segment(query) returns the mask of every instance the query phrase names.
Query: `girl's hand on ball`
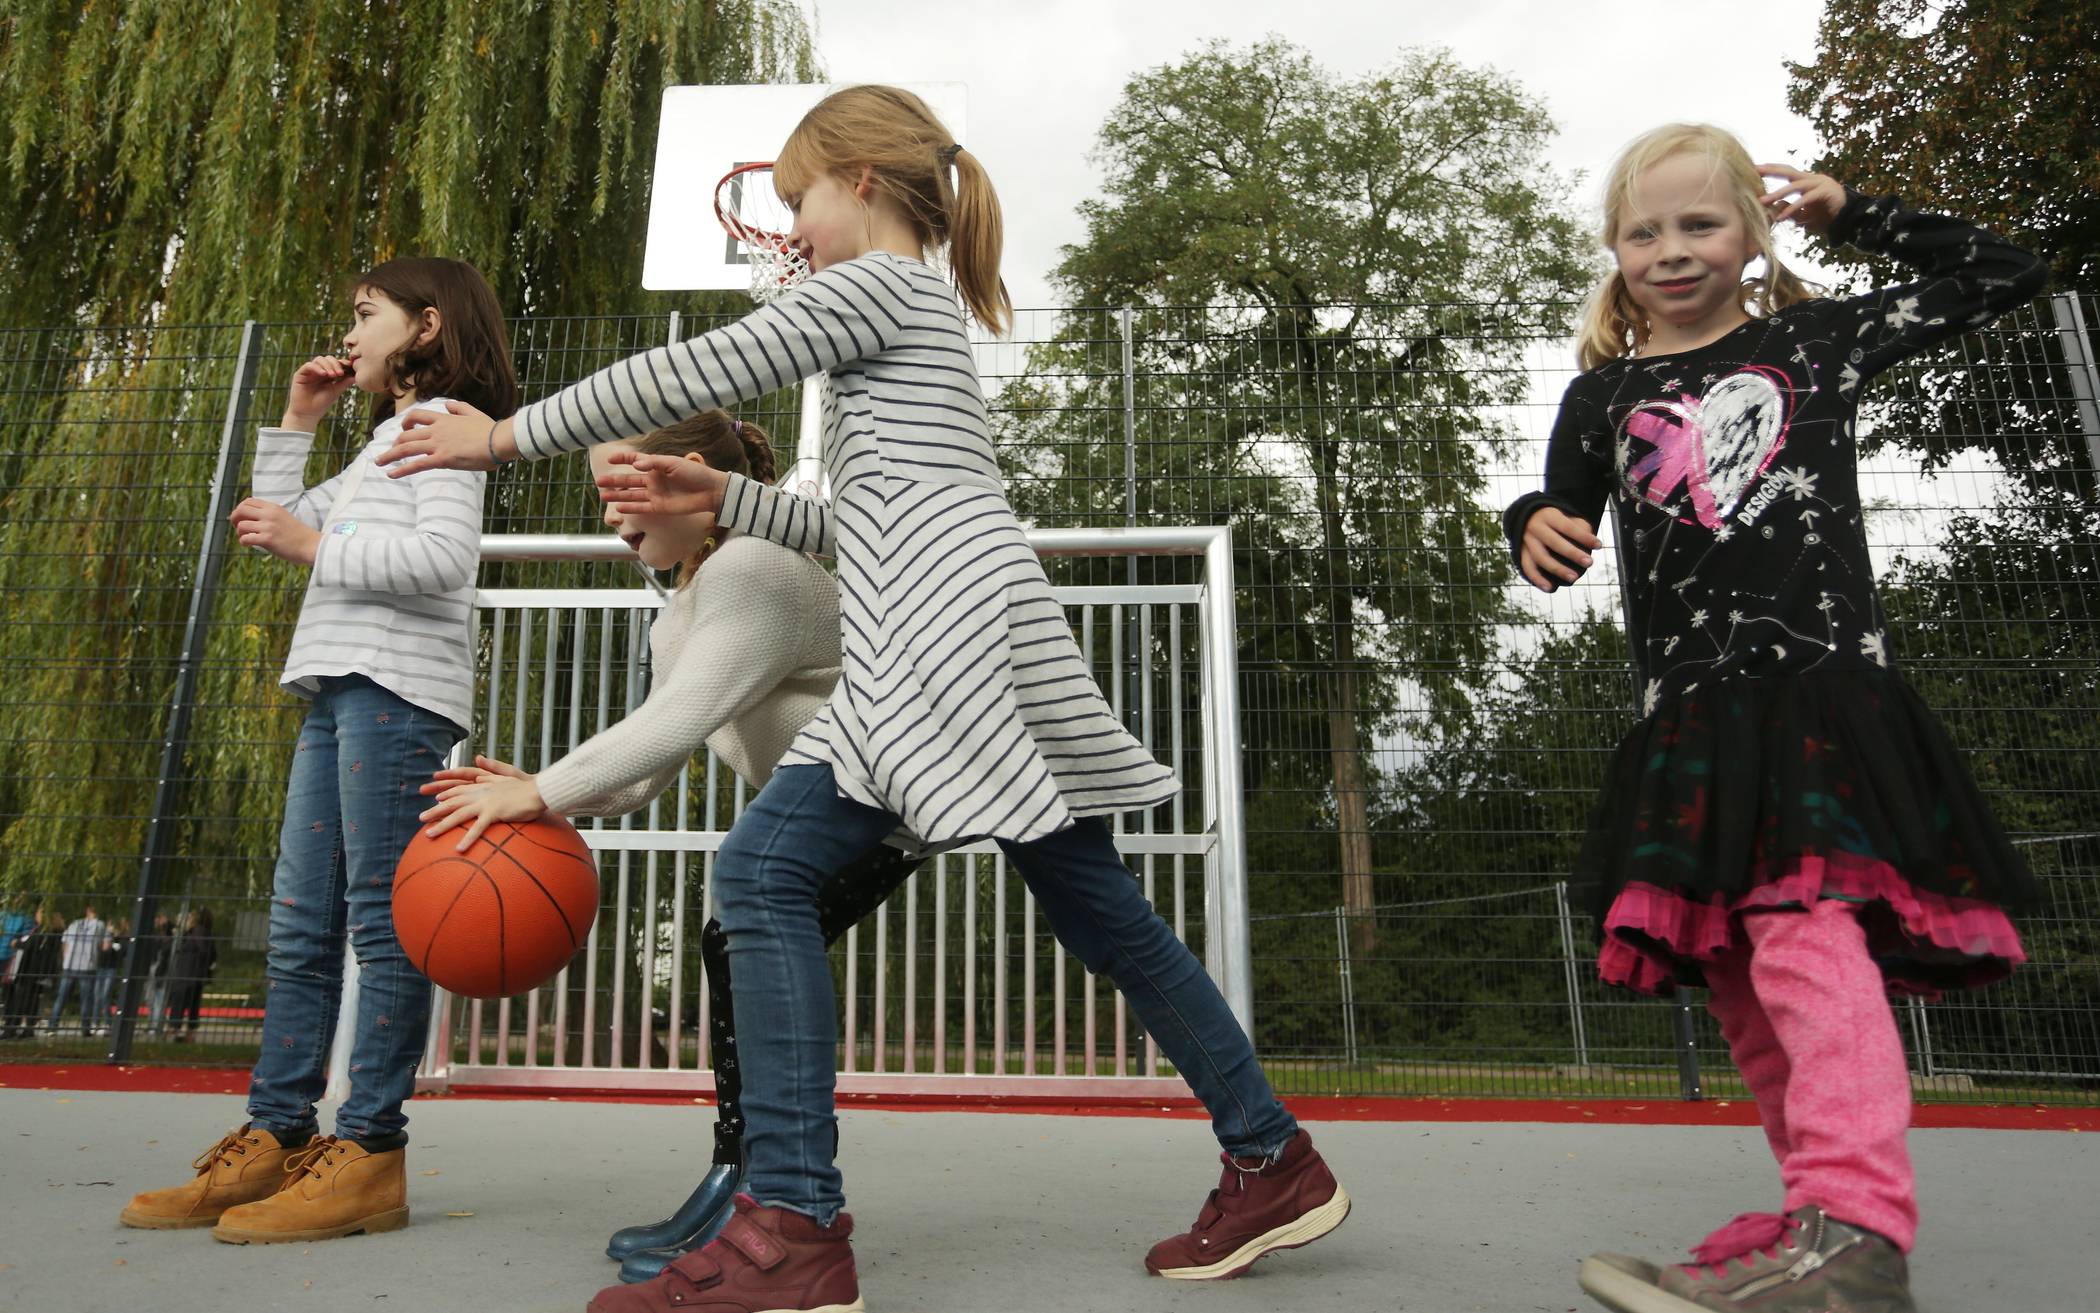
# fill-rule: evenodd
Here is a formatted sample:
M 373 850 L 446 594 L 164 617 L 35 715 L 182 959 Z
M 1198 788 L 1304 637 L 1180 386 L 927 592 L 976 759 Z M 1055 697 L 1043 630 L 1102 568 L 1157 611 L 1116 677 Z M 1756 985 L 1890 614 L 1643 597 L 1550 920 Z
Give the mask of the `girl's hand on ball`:
M 534 777 L 517 767 L 493 758 L 477 755 L 472 766 L 449 767 L 435 773 L 430 781 L 421 786 L 419 791 L 426 796 L 440 795 L 457 785 L 485 783 L 503 777 L 530 779 Z
M 528 821 L 543 816 L 547 810 L 532 776 L 505 765 L 506 774 L 488 771 L 480 782 L 447 782 L 441 778 L 424 787 L 440 786 L 437 805 L 419 815 L 419 821 L 437 822 L 425 831 L 432 839 L 463 823 L 470 827 L 455 849 L 464 854 L 494 821 Z

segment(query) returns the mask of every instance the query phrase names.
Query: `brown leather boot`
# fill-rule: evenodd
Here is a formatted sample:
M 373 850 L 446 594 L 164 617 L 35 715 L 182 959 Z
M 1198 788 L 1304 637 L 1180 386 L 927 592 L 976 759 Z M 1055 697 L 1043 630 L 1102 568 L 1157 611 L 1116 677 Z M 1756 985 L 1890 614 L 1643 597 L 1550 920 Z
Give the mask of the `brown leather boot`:
M 247 1124 L 226 1135 L 211 1149 L 192 1163 L 198 1175 L 186 1185 L 137 1194 L 122 1211 L 120 1221 L 128 1227 L 155 1229 L 180 1229 L 214 1225 L 227 1209 L 274 1195 L 286 1183 L 285 1160 L 293 1151 L 282 1146 L 271 1131 Z
M 404 1228 L 410 1219 L 406 1199 L 405 1148 L 371 1155 L 353 1142 L 321 1136 L 289 1157 L 284 1166 L 289 1179 L 280 1191 L 264 1199 L 226 1210 L 213 1231 L 213 1239 L 235 1244 L 301 1242 L 330 1239 L 361 1232 L 374 1233 Z

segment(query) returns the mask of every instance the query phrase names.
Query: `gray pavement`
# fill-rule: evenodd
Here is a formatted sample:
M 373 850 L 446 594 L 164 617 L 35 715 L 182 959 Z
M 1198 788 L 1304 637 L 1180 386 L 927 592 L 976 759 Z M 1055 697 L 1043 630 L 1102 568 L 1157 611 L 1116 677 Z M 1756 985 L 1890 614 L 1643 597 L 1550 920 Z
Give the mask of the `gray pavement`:
M 1598 1247 L 1669 1256 L 1735 1213 L 1774 1206 L 1777 1174 L 1754 1129 L 1528 1124 L 1330 1123 L 1311 1128 L 1357 1203 L 1349 1222 L 1317 1246 L 1268 1257 L 1249 1279 L 1190 1285 L 1147 1278 L 1140 1260 L 1151 1240 L 1187 1225 L 1216 1176 L 1206 1124 L 1190 1120 L 860 1110 L 844 1113 L 842 1163 L 859 1229 L 855 1250 L 870 1313 L 963 1310 L 1201 1310 L 1205 1313 L 1281 1310 L 1591 1311 L 1573 1280 L 1577 1258 Z M 240 1117 L 239 1100 L 223 1096 L 63 1092 L 0 1089 L 0 1310 L 199 1313 L 469 1310 L 575 1313 L 615 1271 L 599 1247 L 616 1226 L 654 1218 L 680 1198 L 707 1162 L 711 1108 L 562 1102 L 424 1101 L 413 1106 L 410 1229 L 313 1245 L 238 1247 L 215 1244 L 206 1232 L 142 1232 L 119 1227 L 115 1215 L 132 1192 L 185 1180 L 190 1160 Z M 1935 1129 L 1914 1133 L 1925 1217 L 1913 1282 L 1924 1313 L 2086 1313 L 2100 1299 L 2100 1138 L 2067 1133 Z

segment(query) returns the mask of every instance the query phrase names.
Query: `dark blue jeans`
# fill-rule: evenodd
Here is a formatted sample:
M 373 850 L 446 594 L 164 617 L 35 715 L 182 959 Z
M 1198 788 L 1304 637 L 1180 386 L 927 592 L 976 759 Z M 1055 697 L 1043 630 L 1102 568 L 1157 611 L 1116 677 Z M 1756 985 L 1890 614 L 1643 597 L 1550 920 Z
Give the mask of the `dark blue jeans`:
M 747 1133 L 747 1190 L 760 1204 L 792 1208 L 828 1225 L 845 1204 L 834 1156 L 836 1005 L 815 896 L 828 877 L 884 839 L 899 824 L 895 816 L 839 796 L 829 766 L 794 766 L 778 770 L 741 816 L 719 852 L 714 876 L 720 920 L 729 937 Z M 1088 818 L 1031 844 L 1001 842 L 1057 937 L 1090 971 L 1109 974 L 1159 1046 L 1208 1109 L 1221 1147 L 1237 1157 L 1277 1153 L 1298 1129 L 1268 1084 L 1248 1038 L 1196 958 L 1151 908 L 1100 818 Z
M 252 1074 L 248 1108 L 251 1120 L 278 1133 L 313 1133 L 341 996 L 346 933 L 360 967 L 349 1096 L 336 1113 L 336 1135 L 373 1139 L 401 1132 L 428 1030 L 432 987 L 410 964 L 394 933 L 390 898 L 395 869 L 427 803 L 418 792 L 464 733 L 447 719 L 410 704 L 364 676 L 324 677 L 301 731 L 290 778 L 272 899 L 267 960 L 268 990 L 260 1055 Z
M 90 1035 L 93 1026 L 94 998 L 96 992 L 94 971 L 69 971 L 63 972 L 59 978 L 53 1005 L 49 1015 L 47 1029 L 54 1032 L 58 1029 L 62 1011 L 69 997 L 77 991 L 80 997 L 82 1036 Z

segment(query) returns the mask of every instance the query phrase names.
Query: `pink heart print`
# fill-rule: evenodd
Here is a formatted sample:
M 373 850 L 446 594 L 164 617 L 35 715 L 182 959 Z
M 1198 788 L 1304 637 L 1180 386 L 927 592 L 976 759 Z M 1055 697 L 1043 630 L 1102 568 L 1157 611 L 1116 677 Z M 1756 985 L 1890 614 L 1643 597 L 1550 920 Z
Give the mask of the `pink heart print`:
M 1678 514 L 1677 491 L 1683 487 L 1697 523 L 1716 530 L 1740 503 L 1751 485 L 1766 471 L 1785 442 L 1790 411 L 1787 380 L 1778 370 L 1753 366 L 1721 378 L 1700 397 L 1682 393 L 1675 401 L 1650 401 L 1636 408 L 1623 424 L 1625 434 L 1648 444 L 1651 449 L 1627 465 L 1622 457 L 1622 480 L 1632 492 L 1660 509 Z

